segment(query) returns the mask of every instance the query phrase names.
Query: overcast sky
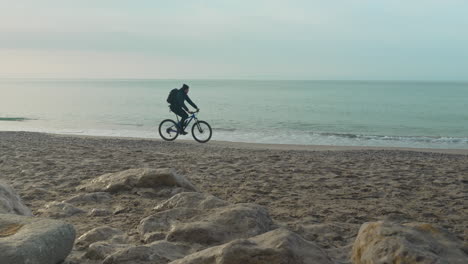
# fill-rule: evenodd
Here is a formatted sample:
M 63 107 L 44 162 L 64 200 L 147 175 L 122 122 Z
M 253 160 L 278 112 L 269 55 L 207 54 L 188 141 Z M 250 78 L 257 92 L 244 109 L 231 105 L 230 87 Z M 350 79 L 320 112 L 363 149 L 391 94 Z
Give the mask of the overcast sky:
M 245 79 L 393 80 L 468 80 L 468 0 L 267 0 L 66 0 L 0 0 L 0 77 L 61 78 L 145 78 L 208 79 L 212 78 Z

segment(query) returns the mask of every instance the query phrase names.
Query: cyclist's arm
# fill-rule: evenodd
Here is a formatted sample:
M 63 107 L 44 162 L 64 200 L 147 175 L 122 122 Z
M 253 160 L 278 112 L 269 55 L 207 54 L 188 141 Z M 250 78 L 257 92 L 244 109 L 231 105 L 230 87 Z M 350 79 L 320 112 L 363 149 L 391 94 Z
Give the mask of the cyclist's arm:
M 197 105 L 191 101 L 191 100 L 188 96 L 187 94 L 185 97 L 185 98 L 190 105 L 196 109 L 198 109 Z

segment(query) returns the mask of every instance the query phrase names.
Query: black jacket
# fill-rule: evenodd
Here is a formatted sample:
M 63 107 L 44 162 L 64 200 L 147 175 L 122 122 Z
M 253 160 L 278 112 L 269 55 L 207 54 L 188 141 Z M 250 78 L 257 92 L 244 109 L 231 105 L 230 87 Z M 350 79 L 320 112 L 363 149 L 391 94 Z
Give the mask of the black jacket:
M 184 92 L 183 88 L 180 88 L 177 93 L 175 103 L 175 107 L 182 108 L 186 111 L 189 111 L 187 107 L 184 102 L 185 102 L 185 100 L 193 107 L 196 109 L 198 109 L 198 108 L 195 103 L 194 104 L 185 92 Z

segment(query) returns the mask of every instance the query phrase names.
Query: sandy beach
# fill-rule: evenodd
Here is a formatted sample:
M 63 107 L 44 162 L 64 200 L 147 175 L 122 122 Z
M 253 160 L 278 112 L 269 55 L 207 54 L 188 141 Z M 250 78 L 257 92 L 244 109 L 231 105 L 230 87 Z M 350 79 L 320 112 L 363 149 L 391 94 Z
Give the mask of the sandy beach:
M 399 222 L 426 222 L 448 230 L 463 241 L 468 241 L 468 212 L 466 208 L 468 175 L 468 150 L 412 149 L 317 146 L 270 145 L 222 142 L 199 144 L 192 141 L 167 142 L 156 140 L 56 135 L 24 132 L 0 132 L 0 180 L 12 186 L 35 215 L 41 216 L 41 210 L 47 202 L 65 200 L 80 193 L 76 186 L 104 174 L 134 168 L 172 168 L 183 175 L 203 192 L 211 194 L 232 203 L 255 203 L 266 207 L 275 223 L 288 228 L 319 244 L 336 260 L 346 264 L 347 255 L 360 227 L 364 222 L 388 219 Z M 151 209 L 163 199 L 142 192 L 117 194 L 107 206 L 113 209 L 122 208 L 122 213 L 105 217 L 91 217 L 85 214 L 79 214 L 63 219 L 75 226 L 78 236 L 97 226 L 108 225 L 125 231 L 136 243 L 140 243 L 135 230 L 141 219 L 151 214 Z

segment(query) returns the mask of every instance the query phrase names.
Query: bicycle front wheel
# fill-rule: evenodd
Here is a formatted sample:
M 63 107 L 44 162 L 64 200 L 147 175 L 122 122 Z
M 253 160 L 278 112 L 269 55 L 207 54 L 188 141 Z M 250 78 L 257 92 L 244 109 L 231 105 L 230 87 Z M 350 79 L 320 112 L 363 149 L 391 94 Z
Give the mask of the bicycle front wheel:
M 204 143 L 208 142 L 211 138 L 212 134 L 212 130 L 210 126 L 207 122 L 203 121 L 197 121 L 192 127 L 192 135 L 193 137 L 197 142 Z
M 179 133 L 176 122 L 172 120 L 168 119 L 166 119 L 161 122 L 159 126 L 159 133 L 162 139 L 166 140 L 167 141 L 172 141 L 176 139 L 179 134 Z

